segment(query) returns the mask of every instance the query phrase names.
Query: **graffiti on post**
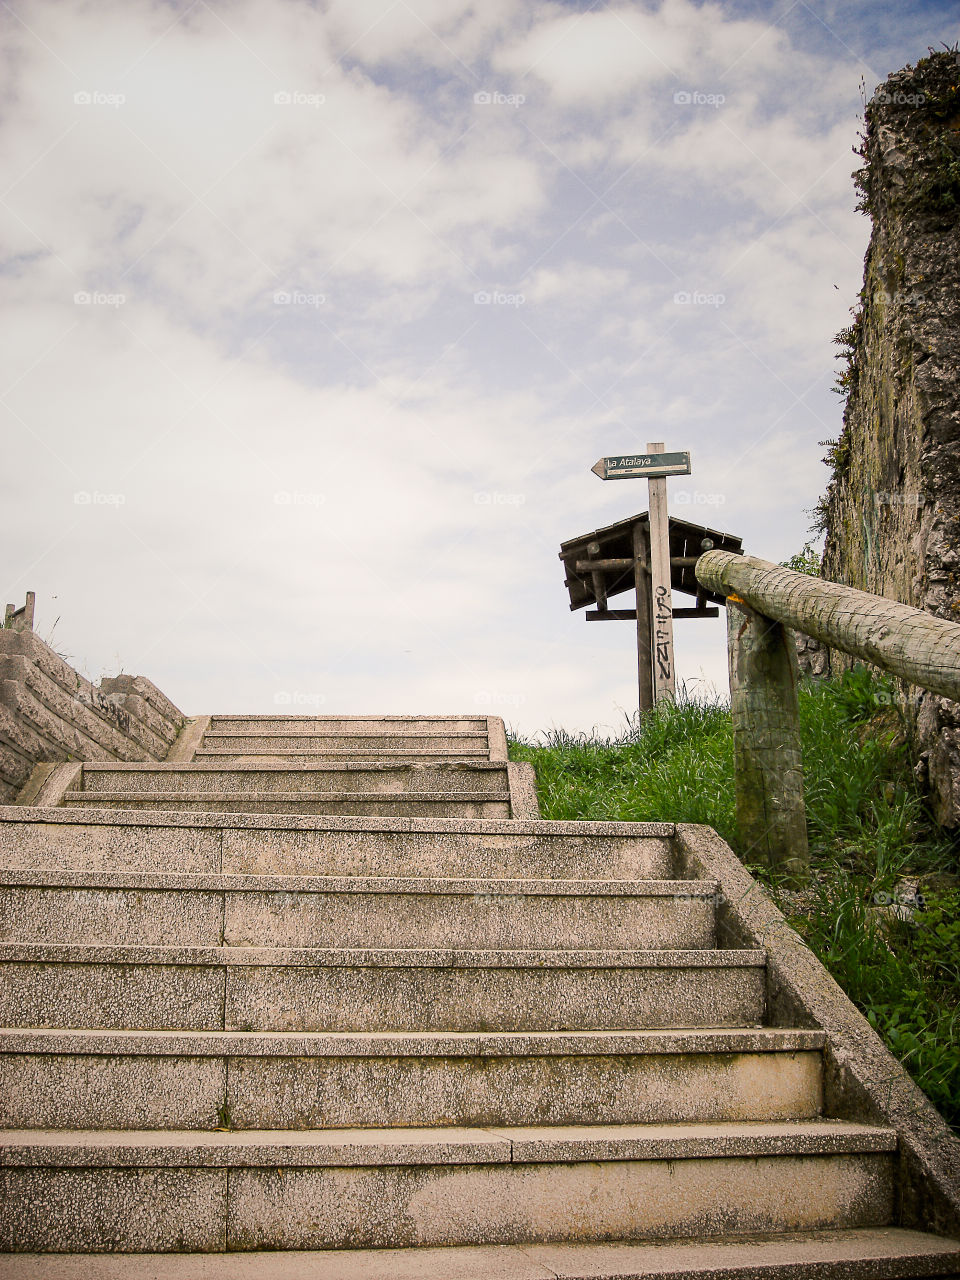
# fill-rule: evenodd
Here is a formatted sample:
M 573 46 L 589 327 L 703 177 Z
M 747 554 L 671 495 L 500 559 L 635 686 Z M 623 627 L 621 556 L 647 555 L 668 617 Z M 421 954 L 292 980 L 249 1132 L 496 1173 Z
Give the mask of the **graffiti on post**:
M 655 654 L 659 679 L 669 681 L 672 677 L 672 603 L 669 589 L 659 583 L 656 590 L 654 621 Z

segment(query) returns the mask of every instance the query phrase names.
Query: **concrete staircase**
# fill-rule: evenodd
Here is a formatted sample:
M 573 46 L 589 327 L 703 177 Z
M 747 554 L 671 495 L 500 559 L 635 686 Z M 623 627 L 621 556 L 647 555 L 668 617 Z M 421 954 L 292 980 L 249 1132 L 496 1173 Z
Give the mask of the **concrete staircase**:
M 766 952 L 717 947 L 717 883 L 679 878 L 673 824 L 549 823 L 537 819 L 529 768 L 507 764 L 502 724 L 484 719 L 211 717 L 189 723 L 165 765 L 65 764 L 28 793 L 35 804 L 0 807 L 0 1116 L 3 1124 L 0 1280 L 150 1277 L 480 1280 L 652 1276 L 928 1276 L 960 1271 L 960 1243 L 890 1225 L 895 1219 L 897 1135 L 887 1127 L 824 1117 L 823 1032 L 766 1025 Z

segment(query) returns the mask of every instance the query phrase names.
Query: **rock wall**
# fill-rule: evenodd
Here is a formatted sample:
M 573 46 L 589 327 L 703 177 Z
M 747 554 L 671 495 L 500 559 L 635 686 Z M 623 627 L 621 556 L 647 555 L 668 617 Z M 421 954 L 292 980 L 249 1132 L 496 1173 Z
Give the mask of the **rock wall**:
M 874 227 L 865 260 L 863 290 L 853 324 L 838 337 L 847 365 L 838 379 L 847 396 L 841 437 L 829 447 L 833 478 L 820 507 L 827 536 L 822 576 L 898 600 L 960 622 L 960 57 L 943 51 L 889 77 L 867 105 L 862 168 L 855 178 Z M 908 694 L 922 772 L 926 774 L 938 819 L 946 825 L 960 824 L 960 705 L 913 689 Z M 824 655 L 811 653 L 807 664 L 824 665 Z
M 37 763 L 73 760 L 163 761 L 184 724 L 185 716 L 145 677 L 120 676 L 92 685 L 29 630 L 5 628 L 0 629 L 0 803 L 12 803 Z

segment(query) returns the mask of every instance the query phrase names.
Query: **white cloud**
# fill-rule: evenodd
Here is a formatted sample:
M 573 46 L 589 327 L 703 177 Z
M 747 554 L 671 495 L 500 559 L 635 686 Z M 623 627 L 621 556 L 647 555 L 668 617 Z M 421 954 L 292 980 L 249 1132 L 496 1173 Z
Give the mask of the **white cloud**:
M 630 628 L 590 627 L 568 612 L 557 553 L 560 540 L 645 508 L 643 485 L 604 485 L 588 472 L 596 457 L 660 437 L 694 452 L 694 489 L 725 496 L 702 521 L 743 533 L 752 549 L 778 559 L 799 547 L 823 478 L 817 442 L 836 432 L 831 339 L 856 293 L 866 225 L 850 211 L 857 72 L 843 47 L 804 53 L 780 27 L 686 0 L 585 10 L 516 0 L 373 0 L 322 8 L 296 0 L 205 6 L 30 0 L 11 21 L 0 156 L 12 186 L 0 208 L 7 331 L 0 409 L 10 443 L 4 500 L 9 598 L 37 589 L 42 632 L 59 613 L 61 643 L 91 670 L 120 662 L 153 678 L 188 710 L 271 710 L 278 689 L 322 692 L 333 711 L 471 711 L 485 692 L 506 717 L 531 732 L 551 723 L 615 725 L 634 697 Z M 682 662 L 723 682 L 723 627 L 698 623 L 682 641 Z M 681 290 L 724 293 L 722 306 L 676 304 Z M 676 90 L 724 94 L 724 104 L 673 103 Z M 75 92 L 123 95 L 124 102 L 74 102 Z M 78 291 L 125 300 L 73 303 Z M 474 103 L 481 89 L 504 100 Z

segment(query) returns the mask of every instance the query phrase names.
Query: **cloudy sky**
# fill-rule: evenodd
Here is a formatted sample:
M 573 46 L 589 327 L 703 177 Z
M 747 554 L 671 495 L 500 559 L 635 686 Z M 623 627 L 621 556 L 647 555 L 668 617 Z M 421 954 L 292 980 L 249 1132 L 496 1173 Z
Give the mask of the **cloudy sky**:
M 568 610 L 558 543 L 646 508 L 644 482 L 601 482 L 589 470 L 600 455 L 642 449 L 650 439 L 692 452 L 693 475 L 670 482 L 671 513 L 742 535 L 747 550 L 776 561 L 800 549 L 827 475 L 818 443 L 839 432 L 833 339 L 857 297 L 869 224 L 855 210 L 851 180 L 862 90 L 958 34 L 953 4 L 814 0 L 630 3 L 529 0 L 117 0 L 12 0 L 1 3 L 2 252 L 3 599 L 37 591 L 37 631 L 89 675 L 146 674 L 187 712 L 496 713 L 527 734 L 548 727 L 619 726 L 635 705 L 633 627 L 590 624 Z M 692 688 L 726 684 L 722 622 L 678 622 L 678 672 Z

